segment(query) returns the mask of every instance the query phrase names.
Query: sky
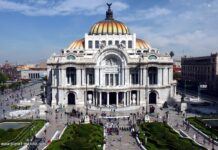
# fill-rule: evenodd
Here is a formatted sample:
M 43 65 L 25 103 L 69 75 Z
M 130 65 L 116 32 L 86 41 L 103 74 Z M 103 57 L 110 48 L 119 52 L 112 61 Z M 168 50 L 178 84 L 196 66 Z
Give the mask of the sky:
M 218 52 L 218 0 L 106 0 L 20 0 L 0 0 L 0 64 L 7 60 L 12 63 L 34 63 L 40 61 L 46 61 L 47 58 L 54 53 L 59 53 L 61 49 L 68 47 L 73 41 L 84 37 L 84 33 L 88 33 L 93 24 L 101 20 L 105 19 L 105 13 L 107 9 L 106 2 L 112 2 L 112 8 L 115 19 L 121 21 L 128 26 L 132 33 L 136 33 L 136 37 L 143 39 L 149 43 L 153 48 L 157 48 L 163 53 L 174 51 L 175 57 L 188 56 L 203 56 Z

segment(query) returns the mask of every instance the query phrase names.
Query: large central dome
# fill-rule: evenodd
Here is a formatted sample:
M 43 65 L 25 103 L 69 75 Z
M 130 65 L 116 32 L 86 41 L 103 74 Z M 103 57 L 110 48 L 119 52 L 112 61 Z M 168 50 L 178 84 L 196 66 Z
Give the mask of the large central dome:
M 101 21 L 98 22 L 94 24 L 91 28 L 89 32 L 90 35 L 107 35 L 105 34 L 114 35 L 112 34 L 119 35 L 130 34 L 130 32 L 127 26 L 123 23 L 119 21 L 113 19 L 113 13 L 110 7 L 110 4 L 106 13 L 106 17 L 105 20 Z
M 121 22 L 116 20 L 104 20 L 99 22 L 98 22 L 92 26 L 92 28 L 90 30 L 89 34 L 91 35 L 95 34 L 96 35 L 103 35 L 107 34 L 111 35 L 113 34 L 117 35 L 122 34 L 120 35 L 126 34 L 130 34 L 128 27 Z

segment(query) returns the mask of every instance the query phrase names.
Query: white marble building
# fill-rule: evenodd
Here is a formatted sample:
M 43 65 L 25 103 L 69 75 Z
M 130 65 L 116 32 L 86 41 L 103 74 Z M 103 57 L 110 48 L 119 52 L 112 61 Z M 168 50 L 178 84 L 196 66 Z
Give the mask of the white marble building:
M 85 34 L 85 37 L 79 40 L 74 41 L 69 47 L 62 50 L 60 54 L 54 54 L 47 60 L 48 72 L 48 102 L 53 106 L 62 105 L 66 106 L 85 107 L 89 105 L 93 107 L 112 107 L 116 108 L 123 107 L 141 106 L 146 108 L 152 112 L 156 106 L 160 107 L 169 99 L 175 96 L 176 92 L 176 83 L 173 79 L 173 61 L 169 54 L 161 54 L 158 49 L 153 49 L 148 43 L 143 40 L 136 38 L 136 34 L 131 32 L 127 26 L 121 22 L 114 19 L 112 10 L 109 5 L 105 20 L 95 23 L 91 28 L 88 34 Z

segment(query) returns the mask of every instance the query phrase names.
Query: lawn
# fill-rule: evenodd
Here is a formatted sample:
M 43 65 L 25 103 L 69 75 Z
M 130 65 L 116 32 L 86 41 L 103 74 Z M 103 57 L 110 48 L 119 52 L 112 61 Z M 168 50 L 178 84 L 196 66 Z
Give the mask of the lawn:
M 31 122 L 30 124 L 22 128 L 14 129 L 10 129 L 6 130 L 0 129 L 0 143 L 12 143 L 17 144 L 22 143 L 20 144 L 27 143 L 27 140 L 35 134 L 42 128 L 45 123 L 45 121 L 43 120 L 33 120 L 35 121 L 29 120 L 8 120 L 5 122 Z M 17 149 L 23 145 L 16 145 L 2 146 L 1 144 L 0 149 L 3 150 L 13 150 Z
M 158 122 L 154 122 L 152 123 L 146 123 L 142 124 L 138 127 L 140 127 L 139 139 L 148 150 L 194 150 L 205 149 L 195 144 L 192 140 L 180 137 L 178 133 L 177 133 L 170 127 L 166 124 Z M 145 135 L 147 138 L 147 143 L 145 143 Z
M 75 124 L 68 126 L 60 140 L 54 141 L 52 143 L 46 150 L 58 150 L 62 149 L 69 150 L 102 150 L 103 146 L 104 137 L 103 136 L 103 127 L 99 125 L 87 124 Z
M 217 119 L 217 117 L 213 118 L 209 117 L 211 118 L 207 118 L 203 117 L 205 118 L 197 117 L 189 117 L 191 118 L 187 118 L 188 122 L 192 124 L 194 126 L 200 130 L 204 133 L 208 135 L 208 136 L 212 136 L 214 139 L 218 139 L 218 125 L 215 127 L 208 128 L 210 127 L 208 126 L 206 126 L 206 122 L 205 122 L 201 119 Z

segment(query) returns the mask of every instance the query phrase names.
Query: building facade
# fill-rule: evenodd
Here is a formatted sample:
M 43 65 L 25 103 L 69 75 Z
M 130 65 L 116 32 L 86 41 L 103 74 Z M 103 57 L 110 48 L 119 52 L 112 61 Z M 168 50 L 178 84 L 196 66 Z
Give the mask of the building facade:
M 47 76 L 47 69 L 46 65 L 42 64 L 43 65 L 39 64 L 36 64 L 38 65 L 21 65 L 17 67 L 17 71 L 19 72 L 19 79 L 22 80 L 38 80 L 43 78 Z
M 193 57 L 187 58 L 189 57 L 183 57 L 181 61 L 182 69 L 182 80 L 185 81 L 191 81 L 195 82 L 199 84 L 207 84 L 207 85 L 209 92 L 216 93 L 217 93 L 218 89 L 218 55 L 217 53 L 215 54 L 211 54 L 210 56 L 198 57 Z
M 66 106 L 85 107 L 88 105 L 92 105 L 94 107 L 112 107 L 117 108 L 121 107 L 142 106 L 154 111 L 156 107 L 160 107 L 169 99 L 175 96 L 176 92 L 176 83 L 173 79 L 173 61 L 169 54 L 161 54 L 158 49 L 153 49 L 148 43 L 141 39 L 136 38 L 136 34 L 131 32 L 127 26 L 121 22 L 114 19 L 112 10 L 109 5 L 105 20 L 99 21 L 92 26 L 88 34 L 85 34 L 84 38 L 74 41 L 69 47 L 62 50 L 60 54 L 54 54 L 47 60 L 48 76 L 48 93 L 47 101 L 53 106 L 62 105 Z
M 6 60 L 5 64 L 0 65 L 0 72 L 2 72 L 8 76 L 9 80 L 13 81 L 18 79 L 19 78 L 19 74 L 17 70 L 16 69 L 16 65 L 11 64 L 7 61 Z

